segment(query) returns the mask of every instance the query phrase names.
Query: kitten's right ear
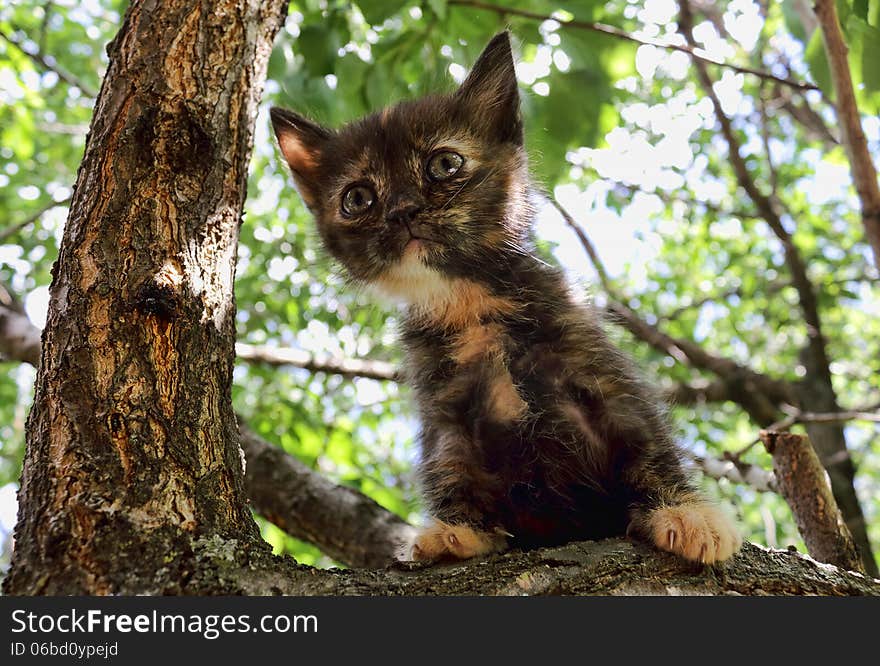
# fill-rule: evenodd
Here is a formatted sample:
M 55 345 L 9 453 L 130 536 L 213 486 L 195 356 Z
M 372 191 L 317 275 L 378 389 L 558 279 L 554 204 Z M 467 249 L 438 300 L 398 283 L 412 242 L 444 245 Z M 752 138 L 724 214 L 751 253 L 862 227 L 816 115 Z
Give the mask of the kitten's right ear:
M 454 95 L 471 110 L 473 120 L 500 141 L 509 141 L 521 145 L 523 141 L 523 128 L 519 105 L 519 98 L 515 66 L 512 53 L 509 33 L 505 31 L 495 36 L 484 49 L 468 76 Z
M 320 189 L 318 172 L 323 146 L 331 136 L 330 131 L 289 110 L 273 107 L 270 111 L 271 121 L 283 155 L 291 169 L 299 192 L 307 206 L 311 209 L 315 207 Z

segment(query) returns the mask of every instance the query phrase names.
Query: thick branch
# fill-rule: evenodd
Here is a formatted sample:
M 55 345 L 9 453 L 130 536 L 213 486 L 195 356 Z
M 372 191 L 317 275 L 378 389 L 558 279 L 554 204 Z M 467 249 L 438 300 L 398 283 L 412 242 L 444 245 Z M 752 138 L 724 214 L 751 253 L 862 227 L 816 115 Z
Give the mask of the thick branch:
M 396 551 L 413 534 L 413 527 L 355 489 L 335 484 L 277 447 L 266 442 L 245 426 L 241 426 L 242 449 L 246 459 L 245 488 L 254 510 L 289 534 L 313 544 L 330 557 L 349 566 L 363 568 L 380 568 L 392 562 Z
M 830 67 L 831 78 L 835 93 L 837 115 L 843 142 L 850 164 L 853 181 L 860 201 L 862 220 L 867 240 L 872 248 L 876 265 L 880 270 L 880 189 L 878 185 L 877 172 L 869 151 L 866 138 L 863 130 L 847 56 L 848 49 L 843 37 L 834 0 L 816 0 L 815 11 L 820 25 L 823 42 Z
M 664 397 L 667 403 L 673 406 L 691 406 L 700 404 L 731 401 L 735 401 L 729 386 L 723 379 L 716 379 L 711 381 L 704 381 L 682 382 L 668 387 L 664 392 Z
M 865 571 L 851 534 L 844 521 L 834 499 L 825 471 L 807 437 L 791 433 L 761 431 L 760 436 L 767 450 L 773 456 L 773 464 L 779 490 L 791 508 L 799 530 L 811 555 L 817 559 L 850 570 Z
M 268 549 L 244 548 L 239 540 L 214 538 L 197 540 L 184 551 L 178 543 L 167 543 L 163 568 L 131 576 L 113 590 L 116 594 L 255 595 L 335 595 L 413 596 L 508 595 L 626 595 L 679 596 L 683 594 L 708 595 L 814 595 L 833 596 L 880 595 L 880 581 L 828 565 L 791 551 L 767 549 L 747 543 L 736 556 L 719 568 L 700 567 L 642 544 L 619 539 L 574 543 L 559 547 L 528 551 L 514 551 L 484 559 L 440 566 L 415 566 L 399 565 L 383 570 L 319 570 L 294 564 L 291 558 L 274 557 Z M 139 561 L 126 562 L 130 569 L 139 569 Z M 58 584 L 52 592 L 63 595 L 65 588 Z
M 694 47 L 672 43 L 667 41 L 635 36 L 617 27 L 597 22 L 590 22 L 574 19 L 567 20 L 556 15 L 546 15 L 521 9 L 472 0 L 448 0 L 448 4 L 495 12 L 502 16 L 518 16 L 539 21 L 555 21 L 564 26 L 598 33 L 643 45 L 648 45 L 663 49 L 682 52 L 701 62 L 711 64 L 768 80 L 800 90 L 818 90 L 815 85 L 775 76 L 767 72 L 720 61 L 697 53 Z

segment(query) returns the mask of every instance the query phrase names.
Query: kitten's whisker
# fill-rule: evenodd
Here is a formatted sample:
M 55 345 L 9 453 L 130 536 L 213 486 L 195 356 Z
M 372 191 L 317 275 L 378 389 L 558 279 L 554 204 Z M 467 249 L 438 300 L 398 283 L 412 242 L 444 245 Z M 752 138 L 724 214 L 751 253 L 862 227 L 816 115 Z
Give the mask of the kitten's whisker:
M 466 186 L 470 183 L 473 178 L 475 174 L 470 175 L 455 192 L 439 210 L 444 210 L 448 207 L 458 194 L 460 194 Z

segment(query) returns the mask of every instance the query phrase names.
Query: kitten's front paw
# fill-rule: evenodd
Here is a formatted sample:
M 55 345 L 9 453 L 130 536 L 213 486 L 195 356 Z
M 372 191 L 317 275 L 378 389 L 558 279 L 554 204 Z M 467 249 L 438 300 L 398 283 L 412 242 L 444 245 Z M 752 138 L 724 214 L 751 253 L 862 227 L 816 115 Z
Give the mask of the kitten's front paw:
M 462 524 L 448 524 L 438 520 L 434 520 L 418 532 L 412 542 L 404 547 L 398 559 L 404 560 L 429 562 L 446 559 L 467 559 L 505 550 L 507 544 L 503 535 L 482 532 Z
M 652 511 L 648 519 L 649 533 L 655 545 L 659 548 L 676 554 L 693 561 L 709 564 L 726 560 L 738 551 L 742 543 L 741 537 L 735 525 L 720 508 L 708 503 L 696 502 L 661 507 Z

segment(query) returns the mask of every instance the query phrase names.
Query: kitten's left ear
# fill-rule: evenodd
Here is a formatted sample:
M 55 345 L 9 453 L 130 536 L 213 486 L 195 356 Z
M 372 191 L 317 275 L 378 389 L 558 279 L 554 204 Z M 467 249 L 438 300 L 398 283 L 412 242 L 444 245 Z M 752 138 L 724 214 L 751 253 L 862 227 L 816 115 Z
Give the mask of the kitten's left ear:
M 467 105 L 474 119 L 497 140 L 523 144 L 523 128 L 519 105 L 519 98 L 515 68 L 510 42 L 509 32 L 505 31 L 495 36 L 484 49 L 467 78 L 455 94 L 456 98 Z
M 330 131 L 293 112 L 273 106 L 270 110 L 271 121 L 282 152 L 293 174 L 299 193 L 308 207 L 314 210 L 321 188 L 318 172 L 324 145 L 331 136 Z

